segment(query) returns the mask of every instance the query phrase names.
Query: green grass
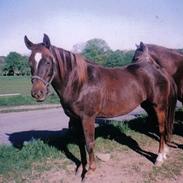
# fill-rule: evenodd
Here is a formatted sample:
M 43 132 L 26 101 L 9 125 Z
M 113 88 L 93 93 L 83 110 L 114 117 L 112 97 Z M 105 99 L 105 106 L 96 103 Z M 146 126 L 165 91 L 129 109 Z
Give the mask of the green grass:
M 31 81 L 30 76 L 0 76 L 0 94 L 6 94 L 19 93 L 24 96 L 30 96 L 31 86 Z
M 66 169 L 67 165 L 69 161 L 65 158 L 65 154 L 61 151 L 53 146 L 48 145 L 47 142 L 49 143 L 52 141 L 48 140 L 45 143 L 40 140 L 33 140 L 29 142 L 24 142 L 23 147 L 20 149 L 10 146 L 4 145 L 0 145 L 0 178 L 2 178 L 4 182 L 8 182 L 14 180 L 21 183 L 22 177 L 30 177 L 33 170 L 36 171 L 43 172 L 54 167 L 55 169 L 59 168 Z M 118 143 L 113 140 L 107 139 L 100 137 L 96 138 L 96 150 L 102 152 L 108 152 L 116 148 L 120 150 Z M 72 136 L 68 136 L 66 135 L 65 139 L 69 138 L 71 140 L 67 144 L 68 150 L 76 157 L 80 160 L 80 155 L 78 146 L 72 143 Z M 123 128 L 127 129 L 126 124 Z M 64 136 L 62 139 L 64 144 Z M 122 124 L 119 128 L 122 129 Z M 58 162 L 62 161 L 62 163 L 58 163 Z M 103 128 L 102 126 L 98 128 Z M 57 163 L 52 163 L 56 161 Z
M 7 94 L 20 93 L 20 95 L 16 96 L 0 96 L 0 106 L 9 106 L 24 105 L 41 104 L 43 103 L 37 103 L 31 96 L 31 88 L 32 86 L 30 76 L 0 76 L 0 94 Z M 47 104 L 50 103 L 59 103 L 59 99 L 55 92 L 53 95 L 49 96 L 46 101 L 42 102 Z
M 14 96 L 4 97 L 0 97 L 0 105 L 1 107 L 16 106 L 23 105 L 44 104 L 55 104 L 59 103 L 59 99 L 57 95 L 56 94 L 52 94 L 54 95 L 49 96 L 45 101 L 40 103 L 36 102 L 37 101 L 30 96 Z
M 30 142 L 25 144 L 21 150 L 15 148 L 11 146 L 1 145 L 0 148 L 0 176 L 3 176 L 4 180 L 8 182 L 9 179 L 16 180 L 17 176 L 21 176 L 23 172 L 24 173 L 28 171 L 31 171 L 33 164 L 33 163 L 37 162 L 42 163 L 43 168 L 44 167 L 43 163 L 47 160 L 59 159 L 63 158 L 63 154 L 55 148 L 51 147 L 39 140 L 36 141 L 34 140 Z
M 79 149 L 77 145 L 73 144 L 74 140 L 72 135 L 66 133 L 66 134 L 60 137 L 55 136 L 55 137 L 48 139 L 44 142 L 40 140 L 35 140 L 28 142 L 24 142 L 23 147 L 20 149 L 10 146 L 0 145 L 0 182 L 12 182 L 10 181 L 19 182 L 31 182 L 36 176 L 40 177 L 41 174 L 47 171 L 54 170 L 64 170 L 68 171 L 70 165 L 74 163 L 68 159 L 64 153 L 65 146 L 67 147 L 69 152 L 78 159 L 80 159 Z M 115 156 L 114 152 L 125 153 L 131 153 L 138 143 L 142 149 L 147 149 L 147 147 L 154 146 L 158 144 L 155 140 L 139 131 L 145 125 L 146 117 L 140 117 L 138 118 L 127 122 L 115 121 L 111 121 L 107 123 L 100 125 L 96 128 L 96 141 L 95 152 L 110 153 L 114 159 L 120 158 Z M 182 150 L 176 152 L 163 166 L 159 167 L 153 167 L 143 174 L 144 180 L 148 182 L 155 182 L 162 177 L 168 179 L 180 175 L 182 168 L 183 158 L 183 154 Z M 136 164 L 132 164 L 133 171 L 139 171 L 140 165 Z M 62 149 L 63 151 L 59 150 Z

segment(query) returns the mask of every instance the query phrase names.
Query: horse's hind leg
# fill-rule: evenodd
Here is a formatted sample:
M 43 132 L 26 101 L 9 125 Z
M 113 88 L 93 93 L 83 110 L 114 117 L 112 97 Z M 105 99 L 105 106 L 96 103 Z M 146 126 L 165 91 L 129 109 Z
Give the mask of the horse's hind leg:
M 154 109 L 153 104 L 147 101 L 146 101 L 142 103 L 141 106 L 147 113 L 148 114 L 146 128 L 147 126 L 147 129 L 151 131 L 155 131 L 155 128 L 157 124 L 157 118 L 156 113 Z
M 159 165 L 166 159 L 168 158 L 166 156 L 168 152 L 168 147 L 166 145 L 166 125 L 165 127 L 166 123 L 166 110 L 158 107 L 155 107 L 155 109 L 156 113 L 159 126 L 160 139 L 159 146 L 158 154 L 155 164 L 157 165 Z
M 94 171 L 96 168 L 96 166 L 94 154 L 94 147 L 95 143 L 94 143 L 95 127 L 95 118 L 91 117 L 89 117 L 85 116 L 82 121 L 83 129 L 84 134 L 86 143 L 86 148 L 89 155 L 89 171 L 87 172 L 91 172 L 92 169 Z

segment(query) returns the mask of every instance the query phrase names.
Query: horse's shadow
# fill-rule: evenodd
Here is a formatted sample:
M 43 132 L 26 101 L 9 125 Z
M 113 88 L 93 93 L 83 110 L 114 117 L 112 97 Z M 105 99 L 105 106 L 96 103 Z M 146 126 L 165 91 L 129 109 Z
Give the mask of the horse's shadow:
M 183 110 L 178 110 L 177 112 L 176 110 L 175 117 L 174 131 L 174 135 L 175 134 L 179 136 L 183 137 Z M 183 144 L 179 144 L 175 143 L 180 149 L 183 149 Z
M 18 132 L 9 134 L 9 140 L 14 147 L 21 149 L 24 145 L 24 143 L 33 139 L 40 139 L 45 143 L 60 150 L 65 154 L 67 158 L 74 162 L 76 166 L 76 170 L 81 164 L 81 160 L 68 150 L 68 144 L 74 144 L 79 145 L 78 140 L 69 129 L 63 129 L 58 131 L 41 131 L 35 130 Z M 143 156 L 147 159 L 153 163 L 155 162 L 157 155 L 151 152 L 146 151 L 141 148 L 138 144 L 131 136 L 127 136 L 126 134 L 121 132 L 121 130 L 109 122 L 109 123 L 105 120 L 99 119 L 101 120 L 95 120 L 99 127 L 96 127 L 95 138 L 101 137 L 105 139 L 114 140 L 120 144 L 128 147 L 139 154 Z M 138 116 L 137 118 L 126 122 L 129 128 L 138 132 L 146 135 L 158 141 L 159 139 L 158 126 L 152 123 L 149 123 L 147 118 Z M 174 126 L 174 134 L 181 136 L 183 136 L 183 111 L 177 111 L 175 116 L 176 122 Z M 183 149 L 183 144 L 176 144 L 179 148 Z M 86 152 L 79 152 L 84 154 L 82 157 L 86 158 Z M 84 147 L 82 151 L 85 151 Z
M 75 163 L 77 167 L 81 164 L 81 161 L 70 152 L 68 148 L 68 144 L 74 144 L 78 145 L 78 141 L 69 129 L 63 129 L 59 131 L 44 131 L 35 130 L 18 132 L 10 134 L 6 134 L 9 135 L 9 140 L 12 144 L 15 147 L 20 149 L 23 147 L 24 143 L 30 141 L 34 139 L 39 139 L 51 146 L 55 147 L 59 150 L 60 150 L 65 154 L 67 158 L 71 160 Z M 103 120 L 101 119 L 96 121 L 98 125 L 96 128 L 95 134 L 95 138 L 101 137 L 107 139 L 114 140 L 120 144 L 128 147 L 141 155 L 142 155 L 149 160 L 154 163 L 156 158 L 156 156 L 154 153 L 148 152 L 140 148 L 140 147 L 136 141 L 131 137 L 126 135 L 126 134 L 121 132 L 120 129 L 109 123 L 107 123 Z
M 132 120 L 125 122 L 126 123 L 127 123 L 129 128 L 135 131 L 145 135 L 152 138 L 153 139 L 157 141 L 159 141 L 159 133 L 158 124 L 157 124 L 153 121 L 147 117 L 142 116 L 138 116 L 138 117 Z M 175 120 L 173 130 L 173 134 L 183 137 L 183 111 L 181 110 L 177 110 L 175 113 Z M 179 144 L 175 142 L 173 139 L 171 147 L 177 147 L 181 149 L 183 149 L 183 144 Z
M 178 110 L 177 112 L 176 110 L 175 117 L 174 132 L 176 135 L 183 136 L 183 111 L 182 110 Z

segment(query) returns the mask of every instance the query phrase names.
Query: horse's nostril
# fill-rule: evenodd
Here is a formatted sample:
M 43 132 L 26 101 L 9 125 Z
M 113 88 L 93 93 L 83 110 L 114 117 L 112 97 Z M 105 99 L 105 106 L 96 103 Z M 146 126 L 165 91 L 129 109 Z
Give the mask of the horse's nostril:
M 43 91 L 32 91 L 31 93 L 34 98 L 39 98 L 43 95 Z

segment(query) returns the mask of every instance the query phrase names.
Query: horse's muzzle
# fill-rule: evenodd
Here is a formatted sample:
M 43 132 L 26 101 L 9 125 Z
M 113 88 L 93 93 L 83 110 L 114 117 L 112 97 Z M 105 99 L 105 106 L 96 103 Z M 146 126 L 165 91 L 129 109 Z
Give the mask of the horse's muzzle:
M 47 91 L 45 90 L 32 90 L 31 93 L 32 97 L 36 99 L 37 102 L 41 102 L 45 100 L 47 96 Z

